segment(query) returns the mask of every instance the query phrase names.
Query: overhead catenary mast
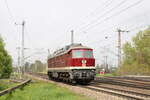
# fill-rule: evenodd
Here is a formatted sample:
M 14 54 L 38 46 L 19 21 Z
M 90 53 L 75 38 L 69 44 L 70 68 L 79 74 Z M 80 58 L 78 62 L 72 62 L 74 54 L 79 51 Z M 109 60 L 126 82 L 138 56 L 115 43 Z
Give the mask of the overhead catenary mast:
M 121 33 L 126 32 L 130 32 L 128 31 L 123 30 L 119 29 L 117 30 L 118 34 L 118 67 L 121 67 L 122 61 L 122 54 L 121 47 L 122 49 L 121 42 Z
M 21 63 L 22 71 L 21 71 L 23 75 L 25 70 L 23 69 L 25 69 L 24 66 L 24 33 L 25 21 L 24 21 L 20 24 L 15 23 L 15 25 L 21 25 L 22 27 L 22 35 L 21 48 Z

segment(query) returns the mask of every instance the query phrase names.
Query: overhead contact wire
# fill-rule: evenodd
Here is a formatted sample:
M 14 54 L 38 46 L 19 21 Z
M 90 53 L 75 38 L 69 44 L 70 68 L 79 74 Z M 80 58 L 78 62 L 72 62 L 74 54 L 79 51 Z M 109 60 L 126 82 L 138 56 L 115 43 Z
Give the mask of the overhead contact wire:
M 145 0 L 140 0 L 135 3 L 125 8 L 120 11 L 118 11 L 118 12 L 113 14 L 113 15 L 110 16 L 105 18 L 105 19 L 101 21 L 96 24 L 95 24 L 91 27 L 90 27 L 85 30 L 88 30 L 90 28 L 94 27 L 94 26 L 100 24 L 98 25 L 102 24 L 102 22 L 106 21 L 114 17 L 119 15 L 120 14 L 133 7 L 139 4 Z
M 85 26 L 81 28 L 85 28 L 94 23 L 98 20 L 104 18 L 104 16 L 108 15 L 108 14 L 119 7 L 124 4 L 127 0 L 124 0 L 122 1 L 114 7 L 104 13 L 94 20 Z

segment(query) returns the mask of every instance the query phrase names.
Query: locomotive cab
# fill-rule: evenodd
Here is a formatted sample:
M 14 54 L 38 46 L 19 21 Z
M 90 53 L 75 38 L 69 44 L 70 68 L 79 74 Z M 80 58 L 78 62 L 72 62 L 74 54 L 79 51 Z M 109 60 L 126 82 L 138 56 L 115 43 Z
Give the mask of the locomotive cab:
M 71 53 L 70 66 L 72 66 L 72 74 L 74 79 L 78 82 L 85 82 L 89 83 L 92 80 L 94 80 L 95 72 L 95 60 L 93 54 L 93 50 L 91 49 L 81 48 L 77 48 L 79 49 L 72 49 Z
M 70 66 L 75 67 L 94 67 L 95 65 L 95 60 L 93 56 L 93 50 L 91 49 L 73 49 L 71 52 L 71 57 Z

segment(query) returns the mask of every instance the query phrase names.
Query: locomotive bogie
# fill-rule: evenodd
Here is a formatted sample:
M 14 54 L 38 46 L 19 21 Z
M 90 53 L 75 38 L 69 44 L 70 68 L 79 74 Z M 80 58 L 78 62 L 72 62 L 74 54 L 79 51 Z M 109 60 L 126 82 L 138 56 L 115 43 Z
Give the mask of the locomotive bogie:
M 48 71 L 48 75 L 50 79 L 66 80 L 69 82 L 74 81 L 79 82 L 80 81 L 85 82 L 89 82 L 93 80 L 94 80 L 95 73 L 95 69 L 94 68 L 92 69 L 83 69 L 79 68 L 81 69 L 74 69 L 66 70 Z

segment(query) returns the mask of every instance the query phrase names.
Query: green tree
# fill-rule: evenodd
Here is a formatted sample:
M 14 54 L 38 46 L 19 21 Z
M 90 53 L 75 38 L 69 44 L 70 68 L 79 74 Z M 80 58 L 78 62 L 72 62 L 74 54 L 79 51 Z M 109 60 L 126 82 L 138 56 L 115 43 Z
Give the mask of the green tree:
M 121 74 L 132 74 L 149 75 L 150 73 L 150 28 L 147 29 L 143 31 L 138 32 L 136 36 L 134 37 L 133 38 L 131 43 L 127 42 L 128 43 L 124 44 L 123 48 L 124 54 L 124 58 L 122 67 L 120 68 L 118 72 Z
M 5 45 L 3 41 L 2 37 L 0 37 L 0 78 L 9 78 L 12 71 L 12 58 L 11 57 L 5 49 L 4 47 Z
M 46 65 L 41 62 L 40 60 L 36 60 L 35 63 L 35 68 L 37 72 L 41 72 L 45 70 L 46 70 Z
M 34 63 L 30 64 L 29 68 L 28 66 L 28 71 L 37 72 L 42 72 L 46 71 L 46 67 L 47 67 L 45 63 L 41 62 L 40 60 L 36 60 Z

